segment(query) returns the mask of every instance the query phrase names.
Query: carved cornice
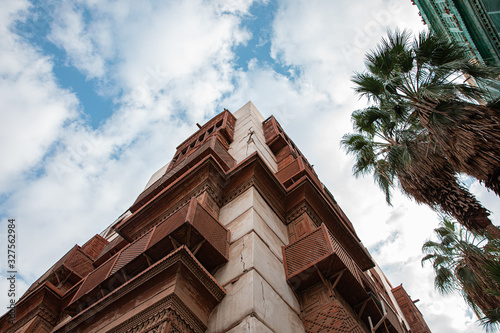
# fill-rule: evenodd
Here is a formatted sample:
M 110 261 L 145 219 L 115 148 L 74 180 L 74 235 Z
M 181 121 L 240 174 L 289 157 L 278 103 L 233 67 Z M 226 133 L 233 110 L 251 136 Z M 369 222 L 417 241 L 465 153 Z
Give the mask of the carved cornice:
M 38 313 L 39 316 L 50 324 L 53 325 L 55 325 L 58 319 L 59 315 L 59 314 L 45 306 L 43 306 L 38 309 L 40 310 Z
M 26 332 L 27 333 L 32 333 L 45 332 L 43 331 L 49 332 L 51 331 L 54 325 L 52 325 L 42 318 L 41 318 L 33 323 L 35 324 L 33 325 L 34 324 L 30 325 L 30 326 Z
M 239 186 L 231 191 L 231 192 L 227 194 L 222 202 L 222 206 L 227 204 L 229 203 L 243 193 L 248 189 L 254 186 L 255 186 L 255 182 L 253 178 L 250 178 L 245 181 Z
M 128 333 L 149 332 L 163 325 L 164 327 L 169 322 L 183 332 L 205 332 L 206 327 L 184 304 L 176 295 L 169 295 L 169 296 L 149 307 L 145 310 L 109 331 L 109 333 Z
M 319 227 L 323 222 L 320 218 L 312 208 L 307 202 L 308 201 L 303 201 L 303 202 L 296 206 L 291 210 L 287 213 L 286 222 L 287 226 L 289 224 L 304 213 L 307 213 L 311 219 L 314 223 L 316 227 Z
M 255 187 L 267 203 L 280 219 L 284 221 L 286 202 L 286 190 L 266 164 L 257 152 L 255 152 L 244 160 L 236 167 L 229 172 L 227 176 L 227 184 L 225 188 L 226 194 L 223 200 L 223 205 L 227 204 L 236 198 L 242 193 L 251 187 Z
M 26 324 L 35 317 L 39 316 L 51 324 L 55 325 L 59 317 L 61 297 L 61 293 L 51 282 L 46 281 L 38 286 L 26 297 L 17 302 L 16 307 L 16 322 L 4 332 L 14 332 L 18 329 Z M 0 330 L 5 327 L 4 322 L 9 320 L 9 311 L 1 318 Z M 27 311 L 30 307 L 34 307 L 31 310 Z
M 219 204 L 221 201 L 221 191 L 223 190 L 225 178 L 225 173 L 213 156 L 209 155 L 204 158 L 181 177 L 172 182 L 147 203 L 145 204 L 129 217 L 114 228 L 121 236 L 129 241 L 137 238 L 139 234 L 143 234 L 145 229 L 149 229 L 155 224 L 159 223 L 165 216 L 173 213 L 193 196 L 200 194 L 205 189 L 209 190 L 214 200 Z M 139 233 L 136 229 L 140 229 Z
M 16 323 L 4 332 L 7 333 L 11 333 L 15 332 L 25 325 L 34 318 L 39 316 L 41 321 L 42 320 L 53 326 L 54 326 L 58 320 L 59 314 L 51 310 L 42 303 L 22 317 L 20 320 L 15 322 Z

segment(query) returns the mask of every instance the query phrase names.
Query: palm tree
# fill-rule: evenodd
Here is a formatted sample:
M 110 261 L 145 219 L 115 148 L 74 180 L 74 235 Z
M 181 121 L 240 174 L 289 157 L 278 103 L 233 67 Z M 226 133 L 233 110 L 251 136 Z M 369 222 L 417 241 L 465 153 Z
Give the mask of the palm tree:
M 377 49 L 366 55 L 367 72 L 356 74 L 352 81 L 356 83 L 356 91 L 370 100 L 380 107 L 385 103 L 404 106 L 421 126 L 427 130 L 431 144 L 435 145 L 457 172 L 463 172 L 476 178 L 500 197 L 500 107 L 498 103 L 482 105 L 489 96 L 489 91 L 468 82 L 477 82 L 484 86 L 498 85 L 499 70 L 473 63 L 467 58 L 464 48 L 445 39 L 424 32 L 412 41 L 408 32 L 397 32 L 388 34 Z M 463 83 L 464 76 L 469 79 Z
M 422 264 L 428 261 L 432 262 L 435 275 L 435 286 L 438 291 L 444 294 L 455 292 L 461 293 L 465 300 L 471 307 L 477 316 L 489 331 L 497 328 L 500 323 L 498 314 L 500 310 L 500 282 L 499 278 L 500 268 L 500 242 L 496 239 L 489 238 L 462 228 L 450 219 L 444 216 L 439 228 L 434 230 L 439 241 L 427 241 L 423 246 L 423 252 L 428 254 L 422 260 Z
M 494 284 L 494 289 L 489 289 L 485 291 L 488 294 L 496 297 L 500 299 L 500 262 L 497 260 L 489 260 L 485 266 L 487 270 L 487 274 L 491 280 Z M 497 308 L 487 309 L 485 312 L 485 317 L 481 318 L 482 324 L 487 328 L 494 327 L 498 327 L 500 324 L 500 305 L 497 304 Z
M 400 105 L 390 105 L 390 102 L 382 101 L 382 107 L 370 107 L 354 112 L 352 116 L 354 128 L 358 133 L 344 135 L 341 143 L 348 153 L 355 155 L 356 161 L 353 170 L 356 176 L 372 172 L 376 182 L 386 195 L 386 200 L 390 205 L 391 191 L 397 184 L 404 193 L 418 202 L 426 204 L 437 210 L 441 210 L 453 216 L 464 225 L 475 230 L 489 229 L 500 230 L 492 225 L 488 217 L 489 213 L 465 187 L 461 185 L 454 170 L 445 158 L 429 145 L 427 130 L 419 125 L 408 109 Z M 495 234 L 500 238 L 500 233 Z

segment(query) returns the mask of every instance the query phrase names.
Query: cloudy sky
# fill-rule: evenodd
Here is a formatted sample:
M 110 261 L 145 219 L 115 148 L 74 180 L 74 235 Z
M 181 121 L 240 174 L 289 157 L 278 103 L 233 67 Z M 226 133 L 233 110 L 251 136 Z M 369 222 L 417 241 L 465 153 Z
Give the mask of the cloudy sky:
M 235 111 L 251 99 L 265 117 L 273 114 L 309 160 L 355 226 L 360 237 L 395 286 L 402 283 L 413 298 L 421 299 L 418 305 L 433 332 L 480 332 L 471 313 L 458 297 L 442 297 L 433 290 L 433 277 L 429 267 L 421 268 L 421 246 L 438 222 L 437 214 L 397 194 L 392 207 L 386 205 L 383 194 L 375 187 L 370 177 L 355 179 L 351 172 L 353 161 L 339 147 L 340 137 L 351 130 L 350 113 L 366 104 L 353 93 L 350 78 L 354 71 L 363 71 L 363 55 L 376 44 L 389 28 L 406 28 L 416 32 L 425 29 L 411 0 L 366 0 L 350 1 L 308 0 L 276 1 L 229 0 L 113 1 L 109 0 L 43 1 L 3 0 L 0 15 L 0 155 L 0 232 L 2 248 L 0 303 L 7 306 L 6 263 L 7 218 L 15 218 L 17 225 L 18 292 L 22 292 L 76 243 L 80 245 L 110 224 L 131 205 L 152 174 L 173 157 L 175 147 L 196 130 L 196 123 L 203 123 L 225 108 Z M 492 212 L 493 223 L 500 224 L 500 201 L 476 183 L 468 182 L 483 203 Z

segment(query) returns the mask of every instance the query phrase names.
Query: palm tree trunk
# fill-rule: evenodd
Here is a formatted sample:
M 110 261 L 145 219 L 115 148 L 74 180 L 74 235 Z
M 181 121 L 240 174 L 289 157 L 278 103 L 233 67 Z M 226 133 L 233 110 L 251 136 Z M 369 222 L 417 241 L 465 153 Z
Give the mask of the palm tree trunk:
M 401 186 L 406 193 L 420 203 L 424 203 L 436 209 L 441 210 L 453 216 L 463 225 L 467 228 L 479 231 L 486 229 L 492 230 L 495 237 L 500 238 L 500 233 L 494 230 L 495 226 L 493 225 L 488 217 L 489 213 L 475 197 L 472 193 L 458 182 L 453 168 L 441 154 L 434 152 L 427 152 L 427 143 L 421 142 L 412 147 L 412 155 L 411 163 L 402 170 L 398 170 L 398 175 Z
M 474 252 L 466 252 L 463 259 L 463 265 L 465 266 L 473 272 L 476 278 L 475 283 L 464 283 L 467 281 L 463 281 L 463 289 L 467 295 L 469 295 L 476 305 L 480 308 L 483 313 L 496 308 L 500 306 L 500 297 L 484 292 L 487 290 L 496 290 L 497 287 L 490 277 L 485 267 L 488 258 L 486 258 Z
M 500 239 L 500 229 L 496 226 L 492 224 L 491 224 L 487 226 L 486 226 L 485 230 L 494 237 L 498 239 Z
M 462 102 L 453 102 L 435 104 L 435 110 L 432 114 L 428 106 L 417 111 L 420 123 L 429 131 L 430 136 L 442 153 L 457 172 L 463 172 L 479 180 L 489 189 L 495 192 L 500 197 L 500 116 L 495 109 L 485 106 Z

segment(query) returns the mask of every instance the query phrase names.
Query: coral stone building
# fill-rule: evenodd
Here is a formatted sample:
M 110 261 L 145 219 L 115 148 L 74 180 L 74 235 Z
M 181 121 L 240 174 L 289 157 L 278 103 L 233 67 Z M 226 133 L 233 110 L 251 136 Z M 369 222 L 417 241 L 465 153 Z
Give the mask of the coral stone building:
M 209 121 L 179 146 L 172 161 L 156 172 L 132 206 L 107 229 L 81 246 L 76 245 L 30 287 L 16 305 L 16 320 L 11 324 L 9 312 L 0 319 L 0 332 L 331 332 L 430 332 L 422 316 L 402 286 L 393 288 L 359 239 L 352 225 L 328 190 L 323 185 L 309 163 L 273 117 L 265 119 L 250 101 L 234 114 L 225 110 Z

